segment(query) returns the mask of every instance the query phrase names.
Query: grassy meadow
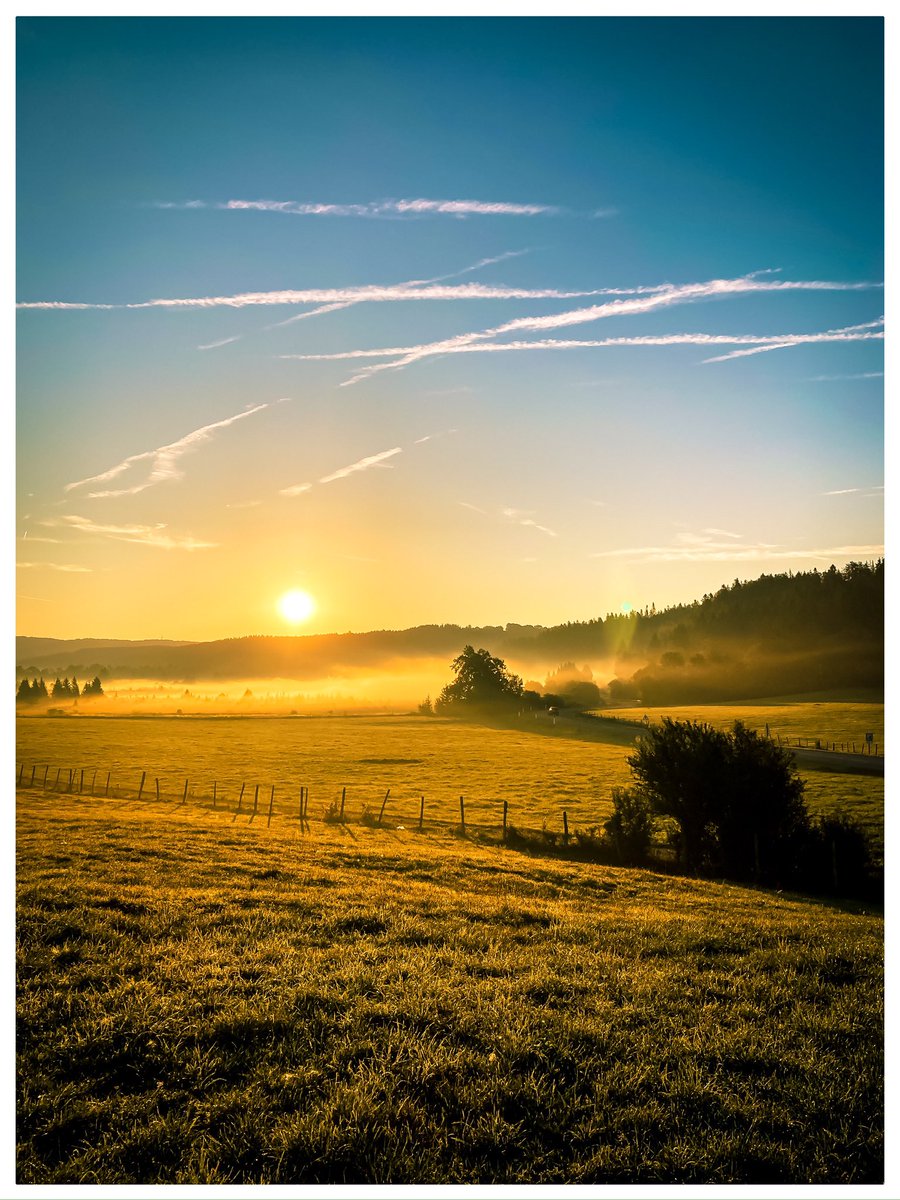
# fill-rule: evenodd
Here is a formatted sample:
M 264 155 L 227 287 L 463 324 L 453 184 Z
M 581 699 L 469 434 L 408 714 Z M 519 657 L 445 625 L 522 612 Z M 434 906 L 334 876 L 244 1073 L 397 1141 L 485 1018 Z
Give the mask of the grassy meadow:
M 858 751 L 865 742 L 866 732 L 872 732 L 880 753 L 884 753 L 884 703 L 852 703 L 840 701 L 804 701 L 791 703 L 779 702 L 764 705 L 757 702 L 703 705 L 617 708 L 603 712 L 626 719 L 640 721 L 646 713 L 654 723 L 666 717 L 682 721 L 703 721 L 720 729 L 729 730 L 736 721 L 741 721 L 750 729 L 763 733 L 767 725 L 773 738 L 780 735 L 783 740 L 809 739 L 846 745 L 848 750 L 855 743 Z
M 428 818 L 440 821 L 459 820 L 459 795 L 465 796 L 466 818 L 474 824 L 498 824 L 504 799 L 509 803 L 510 821 L 528 827 L 560 827 L 564 808 L 572 824 L 594 825 L 611 812 L 610 791 L 631 777 L 625 759 L 629 745 L 534 736 L 535 721 L 521 730 L 498 729 L 435 718 L 397 717 L 221 718 L 19 718 L 16 758 L 31 765 L 52 764 L 51 783 L 57 767 L 98 770 L 98 785 L 112 772 L 111 786 L 136 794 L 143 771 L 147 771 L 146 790 L 159 778 L 161 793 L 181 797 L 186 777 L 195 795 L 209 798 L 215 781 L 220 802 L 235 806 L 244 782 L 250 795 L 258 782 L 267 807 L 271 786 L 276 786 L 274 814 L 296 818 L 300 785 L 308 787 L 310 816 L 319 818 L 347 787 L 346 814 L 357 820 L 365 807 L 379 811 L 387 788 L 391 793 L 385 815 L 392 820 L 416 821 L 423 793 Z
M 881 918 L 862 909 L 641 871 L 545 860 L 432 832 L 273 822 L 246 823 L 208 807 L 56 795 L 25 787 L 18 793 L 18 1177 L 21 1184 L 386 1183 L 877 1183 L 882 1176 Z M 139 733 L 147 761 L 173 740 L 168 721 Z M 213 740 L 209 766 L 225 751 Z M 268 722 L 253 727 L 265 746 Z
M 40 784 L 46 767 L 51 786 L 60 767 L 64 784 L 70 769 L 86 772 L 85 788 L 104 791 L 108 772 L 112 794 L 135 796 L 146 770 L 145 800 L 158 779 L 161 795 L 181 799 L 186 779 L 191 797 L 208 802 L 216 783 L 217 803 L 235 809 L 244 783 L 243 813 L 259 784 L 261 805 L 266 812 L 274 785 L 273 819 L 297 819 L 300 785 L 308 788 L 310 817 L 321 817 L 347 787 L 346 814 L 356 821 L 366 808 L 377 815 L 387 790 L 391 791 L 384 818 L 403 824 L 417 823 L 421 796 L 426 797 L 426 821 L 448 824 L 459 821 L 459 796 L 464 794 L 467 823 L 492 826 L 501 823 L 503 801 L 509 804 L 509 821 L 525 829 L 561 831 L 564 809 L 571 828 L 589 828 L 603 822 L 612 812 L 611 791 L 632 779 L 626 761 L 636 729 L 613 722 L 536 721 L 526 716 L 518 729 L 494 728 L 441 719 L 401 716 L 246 718 L 224 717 L 89 717 L 55 718 L 20 716 L 17 722 L 17 760 L 26 766 L 26 783 L 33 767 Z M 884 779 L 880 777 L 801 770 L 813 814 L 842 810 L 863 825 L 878 853 L 883 845 Z M 685 710 L 682 716 L 730 726 L 741 705 Z M 883 724 L 883 708 L 857 717 Z M 842 716 L 830 713 L 831 728 L 839 728 Z M 816 710 L 803 717 L 812 729 Z

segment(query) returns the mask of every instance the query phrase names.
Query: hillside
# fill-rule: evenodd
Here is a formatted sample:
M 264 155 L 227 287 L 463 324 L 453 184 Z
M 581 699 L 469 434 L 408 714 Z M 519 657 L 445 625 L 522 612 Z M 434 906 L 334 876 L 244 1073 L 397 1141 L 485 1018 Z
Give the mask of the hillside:
M 884 687 L 884 561 L 873 564 L 851 563 L 845 569 L 762 576 L 752 581 L 737 581 L 693 603 L 562 624 L 554 627 L 510 624 L 503 626 L 424 625 L 408 629 L 304 636 L 257 636 L 196 643 L 83 639 L 71 641 L 28 637 L 17 638 L 16 658 L 19 675 L 35 673 L 185 681 L 252 678 L 315 680 L 361 671 L 390 670 L 399 673 L 417 660 L 453 658 L 467 644 L 484 646 L 525 672 L 544 672 L 567 660 L 590 664 L 598 683 L 610 685 L 611 700 L 645 703 L 699 702 L 834 689 Z
M 26 789 L 17 796 L 19 869 L 19 1182 L 46 1184 L 160 1184 L 733 1183 L 876 1184 L 882 1176 L 882 918 L 856 907 L 636 870 L 534 858 L 437 832 L 340 827 L 279 817 L 271 824 L 200 804 L 116 803 Z

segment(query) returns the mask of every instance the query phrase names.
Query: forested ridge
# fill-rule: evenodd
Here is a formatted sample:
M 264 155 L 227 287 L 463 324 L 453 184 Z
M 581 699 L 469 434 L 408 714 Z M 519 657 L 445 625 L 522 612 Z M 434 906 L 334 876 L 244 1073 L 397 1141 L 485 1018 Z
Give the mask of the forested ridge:
M 698 600 L 657 611 L 652 604 L 643 610 L 550 627 L 514 624 L 495 626 L 424 625 L 404 630 L 298 636 L 255 636 L 186 644 L 91 640 L 17 639 L 17 674 L 97 674 L 102 678 L 194 679 L 275 678 L 316 679 L 374 669 L 400 671 L 413 660 L 455 656 L 468 644 L 484 646 L 524 670 L 546 668 L 567 660 L 591 664 L 597 684 L 610 686 L 611 700 L 636 699 L 646 703 L 690 702 L 847 687 L 883 687 L 884 603 L 884 560 L 873 563 L 850 563 L 843 569 L 767 575 L 726 585 Z

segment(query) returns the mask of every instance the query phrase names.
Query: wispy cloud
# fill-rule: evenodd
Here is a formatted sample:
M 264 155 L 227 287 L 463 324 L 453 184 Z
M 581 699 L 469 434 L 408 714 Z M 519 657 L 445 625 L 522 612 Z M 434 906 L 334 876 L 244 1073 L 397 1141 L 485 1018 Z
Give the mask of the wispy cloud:
M 183 474 L 177 465 L 179 459 L 207 441 L 218 431 L 270 407 L 268 402 L 251 407 L 220 421 L 198 428 L 175 442 L 130 456 L 100 474 L 66 484 L 64 491 L 68 492 L 94 484 L 103 483 L 122 475 L 138 463 L 146 461 L 150 463 L 149 475 L 141 482 L 126 488 L 92 491 L 87 494 L 91 499 L 136 494 L 161 483 L 182 478 Z
M 829 375 L 822 375 L 808 378 L 807 382 L 832 382 L 877 379 L 884 379 L 884 371 L 878 371 L 876 372 L 867 372 L 847 374 Z
M 681 533 L 670 546 L 642 546 L 595 552 L 588 557 L 595 558 L 621 559 L 637 563 L 704 562 L 760 562 L 777 560 L 832 561 L 836 559 L 865 560 L 882 557 L 884 553 L 884 545 L 850 545 L 808 549 L 760 542 L 748 543 L 741 540 L 717 541 L 713 535 L 718 531 L 707 530 L 700 534 Z M 737 535 L 727 534 L 730 539 Z
M 92 573 L 92 568 L 84 566 L 72 564 L 63 564 L 47 562 L 16 562 L 17 569 L 46 569 L 69 573 Z
M 463 217 L 478 215 L 524 216 L 540 216 L 555 215 L 564 211 L 558 206 L 535 203 L 503 202 L 472 200 L 417 199 L 387 199 L 374 202 L 342 204 L 316 202 L 261 200 L 231 200 L 223 202 L 208 202 L 200 200 L 181 202 L 157 202 L 152 207 L 167 209 L 199 209 L 206 208 L 231 211 L 257 211 L 289 215 L 374 218 L 383 217 L 417 217 L 433 215 Z M 602 209 L 593 215 L 606 215 Z
M 559 535 L 553 530 L 541 524 L 534 520 L 532 512 L 528 510 L 522 510 L 509 506 L 505 506 L 498 510 L 499 514 L 505 521 L 528 528 L 532 528 L 555 539 Z M 458 505 L 481 515 L 492 516 L 491 512 L 466 501 L 456 501 Z
M 403 452 L 402 446 L 394 448 L 372 455 L 363 458 L 330 474 L 323 477 L 318 481 L 323 485 L 346 477 L 355 473 L 386 465 L 386 461 L 394 456 Z
M 463 268 L 446 274 L 424 279 L 414 279 L 387 286 L 398 289 L 421 289 L 469 274 L 487 267 L 529 253 L 525 250 L 508 251 L 496 256 L 485 258 Z M 325 303 L 306 312 L 298 314 L 266 327 L 269 330 L 283 327 L 311 317 L 323 315 L 348 308 L 356 304 L 367 302 L 368 297 L 361 297 L 357 299 L 346 299 L 331 303 Z
M 617 297 L 606 304 L 540 317 L 526 317 L 489 329 L 461 336 L 449 344 L 491 338 L 511 331 L 548 329 L 588 322 L 611 316 L 647 311 L 666 306 L 742 293 L 792 291 L 857 291 L 883 288 L 883 282 L 793 281 L 761 279 L 758 272 L 738 278 L 683 285 L 661 284 L 619 288 L 607 287 L 585 290 L 565 290 L 554 288 L 521 288 L 473 283 L 451 285 L 429 281 L 411 281 L 406 283 L 335 288 L 291 289 L 198 297 L 156 298 L 137 302 L 113 303 L 50 300 L 17 302 L 16 308 L 30 310 L 134 310 L 158 308 L 188 309 L 231 308 L 309 304 L 329 306 L 365 302 L 397 302 L 415 300 L 457 300 L 572 299 L 592 297 Z M 477 265 L 438 279 L 447 279 L 476 269 Z M 441 352 L 422 345 L 418 351 Z
M 872 321 L 822 333 L 786 335 L 780 338 L 769 338 L 766 343 L 749 348 L 736 350 L 724 355 L 704 359 L 704 363 L 715 363 L 727 361 L 731 359 L 753 355 L 800 345 L 821 342 L 872 340 L 883 340 L 884 336 L 883 328 L 884 317 Z
M 367 456 L 349 465 L 342 467 L 318 480 L 318 484 L 327 484 L 347 477 L 353 474 L 366 471 L 375 467 L 388 468 L 392 466 L 387 460 L 403 452 L 403 447 L 395 447 L 388 450 Z M 305 482 L 280 489 L 279 494 L 288 497 L 296 496 L 311 490 L 314 485 L 310 482 Z
M 882 494 L 884 490 L 883 485 L 862 488 L 858 487 L 847 488 L 828 491 L 820 493 L 825 496 L 853 495 L 872 496 L 878 496 Z
M 571 299 L 604 295 L 643 294 L 644 289 L 615 289 L 563 290 L 552 288 L 522 288 L 474 283 L 452 285 L 411 281 L 407 283 L 381 285 L 377 284 L 338 288 L 292 289 L 199 297 L 161 298 L 120 304 L 59 301 L 30 301 L 17 303 L 17 309 L 58 311 L 71 310 L 135 310 L 161 308 L 186 309 L 236 308 L 310 304 L 329 306 L 354 304 L 362 302 L 394 302 L 428 300 L 442 301 L 455 300 Z
M 197 550 L 217 547 L 218 543 L 197 540 L 189 536 L 175 535 L 165 532 L 168 527 L 162 523 L 154 525 L 143 525 L 139 524 L 121 525 L 97 523 L 90 519 L 74 515 L 69 515 L 54 519 L 48 519 L 44 524 L 63 525 L 79 532 L 122 541 L 148 545 L 164 549 Z
M 404 452 L 404 448 L 398 446 L 363 458 L 320 478 L 317 482 L 321 484 L 327 484 L 373 468 L 390 469 L 395 465 L 388 460 Z M 294 496 L 307 492 L 314 486 L 312 482 L 305 482 L 280 489 L 279 494 L 285 496 Z M 415 446 L 456 433 L 455 427 L 435 433 L 422 436 L 413 441 L 411 445 Z
M 854 326 L 812 334 L 755 335 L 751 334 L 717 335 L 702 333 L 621 336 L 602 339 L 543 339 L 527 341 L 461 343 L 441 353 L 465 353 L 513 352 L 533 350 L 576 350 L 592 348 L 627 347 L 666 347 L 682 345 L 708 346 L 713 345 L 750 345 L 766 349 L 807 342 L 882 340 L 885 334 L 877 328 L 883 324 L 883 318 L 860 326 Z M 278 358 L 298 360 L 343 360 L 416 355 L 421 346 L 406 346 L 316 354 L 283 354 Z M 704 362 L 721 361 L 723 359 L 708 359 Z
M 205 351 L 218 348 L 237 341 L 241 339 L 241 335 L 237 335 L 226 338 L 206 344 L 202 344 L 195 347 L 199 351 Z
M 644 313 L 666 307 L 738 294 L 820 290 L 853 290 L 883 286 L 879 284 L 825 281 L 791 281 L 760 279 L 754 274 L 733 279 L 720 279 L 675 286 L 666 285 L 649 294 L 638 295 L 555 314 L 518 318 L 488 329 L 408 348 L 396 361 L 364 367 L 360 372 L 343 382 L 342 386 L 349 386 L 362 381 L 379 371 L 400 369 L 422 359 L 462 352 L 473 343 L 486 342 L 509 333 L 546 330 L 591 322 L 611 317 Z M 521 343 L 521 349 L 533 343 Z
M 558 536 L 556 532 L 540 524 L 534 520 L 530 512 L 516 509 L 511 507 L 504 507 L 501 511 L 502 516 L 513 523 L 526 527 L 533 528 L 554 538 Z

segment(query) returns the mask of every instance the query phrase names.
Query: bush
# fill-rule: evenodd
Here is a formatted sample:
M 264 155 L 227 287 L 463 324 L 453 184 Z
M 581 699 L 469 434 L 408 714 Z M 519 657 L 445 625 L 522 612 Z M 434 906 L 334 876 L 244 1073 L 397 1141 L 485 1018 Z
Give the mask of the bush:
M 803 799 L 803 786 L 789 753 L 737 723 L 730 735 L 698 722 L 677 722 L 667 718 L 659 725 L 649 729 L 628 761 L 652 812 L 677 821 L 681 862 L 690 871 L 714 871 L 731 878 L 787 882 L 811 827 Z
M 874 862 L 864 830 L 844 813 L 821 817 L 809 831 L 800 869 L 800 884 L 811 891 L 828 894 L 876 900 L 883 896 L 883 879 Z
M 612 794 L 614 812 L 604 825 L 605 838 L 615 851 L 622 863 L 628 865 L 639 865 L 644 863 L 648 856 L 655 822 L 650 802 L 640 790 L 633 788 L 614 788 Z

